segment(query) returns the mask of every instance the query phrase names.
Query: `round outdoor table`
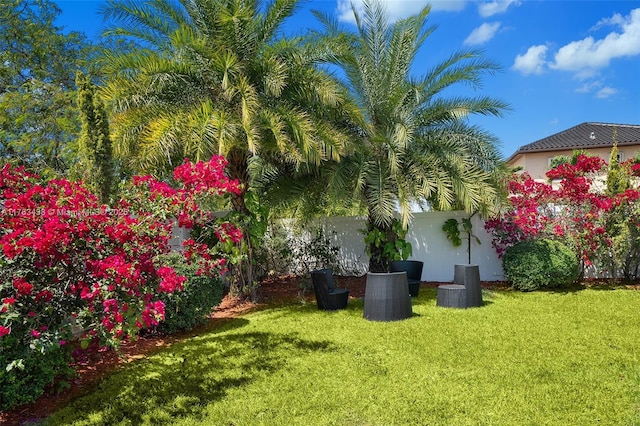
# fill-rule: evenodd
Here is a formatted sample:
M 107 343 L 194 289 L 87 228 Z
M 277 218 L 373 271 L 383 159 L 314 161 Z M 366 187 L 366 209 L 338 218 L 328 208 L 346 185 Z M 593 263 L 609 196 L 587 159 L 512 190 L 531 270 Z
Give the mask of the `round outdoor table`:
M 364 302 L 364 318 L 373 321 L 393 321 L 405 319 L 412 316 L 411 300 L 408 289 L 408 285 L 406 272 L 393 272 L 389 273 L 367 273 Z
M 467 290 L 465 286 L 460 284 L 450 284 L 446 285 L 442 285 L 438 286 L 437 293 L 436 306 L 445 307 L 460 308 L 464 309 L 467 308 Z

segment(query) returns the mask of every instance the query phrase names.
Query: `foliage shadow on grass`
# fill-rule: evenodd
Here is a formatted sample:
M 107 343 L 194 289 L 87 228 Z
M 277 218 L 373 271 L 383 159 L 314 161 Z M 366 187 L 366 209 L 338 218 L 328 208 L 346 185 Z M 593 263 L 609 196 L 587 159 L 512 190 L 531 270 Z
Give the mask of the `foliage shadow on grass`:
M 241 318 L 230 317 L 228 318 L 220 318 L 217 322 L 215 321 L 208 322 L 191 330 L 175 334 L 181 339 L 192 338 L 204 335 L 218 334 L 238 329 L 247 325 L 250 323 L 247 319 Z
M 586 290 L 607 291 L 621 290 L 623 289 L 627 290 L 631 288 L 638 288 L 638 282 L 634 281 L 626 282 L 622 280 L 602 280 L 604 281 L 584 282 L 576 283 L 568 286 L 560 287 L 541 288 L 534 291 L 539 292 L 564 295 L 578 293 Z
M 287 334 L 256 332 L 234 334 L 210 334 L 174 345 L 169 349 L 110 376 L 99 384 L 96 391 L 78 400 L 48 419 L 45 424 L 58 425 L 67 424 L 77 421 L 83 424 L 107 425 L 116 424 L 164 424 L 186 416 L 201 420 L 208 405 L 225 397 L 229 390 L 247 385 L 266 374 L 271 374 L 286 366 L 287 360 L 280 356 L 284 350 L 292 357 L 301 356 L 308 352 L 338 350 L 333 344 L 327 341 L 306 340 L 295 334 Z M 226 324 L 231 328 L 238 328 L 230 324 Z

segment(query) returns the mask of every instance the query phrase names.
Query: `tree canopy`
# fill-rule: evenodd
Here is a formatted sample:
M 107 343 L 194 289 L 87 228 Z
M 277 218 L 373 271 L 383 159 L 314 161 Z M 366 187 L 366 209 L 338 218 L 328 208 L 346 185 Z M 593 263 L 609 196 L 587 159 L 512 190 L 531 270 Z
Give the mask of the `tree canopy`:
M 54 20 L 62 11 L 50 0 L 6 0 L 0 10 L 0 158 L 28 165 L 48 175 L 54 175 L 66 172 L 75 156 L 75 143 L 80 127 L 77 111 L 75 107 L 75 72 L 89 56 L 91 47 L 80 32 L 64 33 L 62 28 L 55 25 Z
M 246 236 L 259 235 L 260 222 L 255 193 L 249 193 L 260 173 L 298 172 L 303 168 L 314 168 L 327 159 L 338 160 L 348 139 L 350 98 L 341 85 L 316 66 L 316 57 L 304 49 L 299 38 L 287 38 L 282 35 L 283 22 L 295 12 L 298 0 L 280 0 L 268 3 L 255 0 L 194 0 L 177 2 L 161 0 L 143 3 L 131 0 L 110 0 L 102 13 L 110 25 L 104 35 L 136 41 L 136 48 L 107 50 L 100 67 L 108 77 L 103 93 L 112 109 L 112 136 L 115 154 L 133 171 L 163 176 L 186 157 L 195 160 L 205 160 L 216 154 L 224 155 L 229 161 L 227 169 L 230 177 L 241 182 L 242 193 L 231 195 L 233 209 L 249 217 Z M 252 286 L 251 261 L 251 240 L 247 239 L 247 264 L 245 286 Z
M 500 199 L 499 176 L 503 163 L 497 147 L 497 139 L 487 132 L 468 123 L 468 117 L 474 114 L 500 116 L 508 106 L 505 102 L 488 97 L 447 97 L 444 90 L 454 85 L 463 84 L 479 87 L 483 76 L 500 70 L 498 65 L 482 57 L 481 52 L 474 50 L 455 52 L 447 59 L 424 70 L 422 76 L 416 78 L 412 72 L 417 53 L 435 28 L 426 26 L 431 7 L 426 7 L 419 13 L 391 24 L 383 4 L 378 1 L 364 1 L 362 14 L 355 9 L 356 33 L 343 29 L 332 17 L 316 12 L 316 16 L 323 22 L 325 29 L 314 41 L 316 46 L 327 46 L 327 61 L 342 68 L 347 86 L 364 119 L 364 124 L 358 129 L 353 152 L 335 167 L 334 182 L 339 183 L 339 192 L 356 195 L 367 207 L 370 232 L 376 229 L 389 233 L 398 208 L 405 227 L 410 219 L 412 202 L 425 203 L 436 209 L 463 208 L 469 212 L 490 210 Z M 371 269 L 386 270 L 384 263 L 371 265 Z M 369 247 L 373 260 L 380 247 Z
M 270 161 L 298 168 L 303 164 L 318 164 L 326 158 L 337 159 L 343 149 L 344 131 L 333 124 L 341 121 L 342 108 L 349 100 L 338 84 L 314 66 L 313 59 L 300 49 L 300 39 L 283 37 L 280 30 L 284 22 L 295 10 L 298 0 L 284 0 L 271 3 L 265 8 L 264 2 L 248 0 L 200 0 L 177 2 L 160 0 L 142 5 L 133 1 L 109 1 L 103 13 L 108 22 L 113 22 L 106 35 L 131 38 L 138 41 L 138 48 L 127 51 L 112 51 L 105 57 L 103 69 L 110 77 L 104 91 L 113 108 L 113 138 L 117 156 L 128 159 L 131 169 L 159 173 L 185 158 L 205 159 L 216 153 L 229 157 L 231 176 L 249 184 L 249 161 Z
M 87 186 L 98 196 L 102 203 L 108 204 L 114 188 L 114 165 L 112 159 L 112 150 L 109 126 L 104 104 L 95 92 L 95 87 L 90 77 L 79 71 L 76 77 L 76 83 L 78 87 L 78 104 L 82 125 L 82 129 L 78 143 L 79 152 L 78 172 Z

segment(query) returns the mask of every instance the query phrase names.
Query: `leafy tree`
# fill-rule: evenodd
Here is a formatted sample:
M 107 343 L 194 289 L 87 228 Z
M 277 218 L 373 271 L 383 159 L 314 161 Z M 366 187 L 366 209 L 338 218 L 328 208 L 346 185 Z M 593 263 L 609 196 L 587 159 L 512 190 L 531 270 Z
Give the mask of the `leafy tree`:
M 185 157 L 200 160 L 222 153 L 229 161 L 228 174 L 242 183 L 242 193 L 231 197 L 233 209 L 249 217 L 246 244 L 248 259 L 243 268 L 244 275 L 232 290 L 243 293 L 254 284 L 251 263 L 252 246 L 265 228 L 259 218 L 265 213 L 249 207 L 261 204 L 246 201 L 256 176 L 251 170 L 264 170 L 264 164 L 273 164 L 275 172 L 284 166 L 294 171 L 317 165 L 325 159 L 339 159 L 347 131 L 334 124 L 345 122 L 343 111 L 350 101 L 344 90 L 329 75 L 315 67 L 315 56 L 301 48 L 300 39 L 281 37 L 282 24 L 295 10 L 298 0 L 279 0 L 268 4 L 255 0 L 196 0 L 176 2 L 164 0 L 142 3 L 131 0 L 111 0 L 103 11 L 105 18 L 113 23 L 105 35 L 138 40 L 139 48 L 107 52 L 101 68 L 110 77 L 104 91 L 113 109 L 112 132 L 115 154 L 126 162 L 133 171 L 162 175 Z
M 426 26 L 430 7 L 411 17 L 389 24 L 387 14 L 381 2 L 365 1 L 363 14 L 354 9 L 357 29 L 355 34 L 342 29 L 335 20 L 316 11 L 316 15 L 323 23 L 326 29 L 315 41 L 318 46 L 326 46 L 328 61 L 339 66 L 344 72 L 346 82 L 366 122 L 355 131 L 359 136 L 353 154 L 335 166 L 335 182 L 344 194 L 352 194 L 366 204 L 368 215 L 368 233 L 391 234 L 395 211 L 399 206 L 403 227 L 407 226 L 411 213 L 410 207 L 413 200 L 438 209 L 463 208 L 470 212 L 490 210 L 499 198 L 499 175 L 502 165 L 495 138 L 466 120 L 472 114 L 500 116 L 507 104 L 488 97 L 470 98 L 462 97 L 446 98 L 442 91 L 456 84 L 480 85 L 482 75 L 500 69 L 497 65 L 481 58 L 480 52 L 473 50 L 456 52 L 443 62 L 435 65 L 416 78 L 411 75 L 417 53 L 434 28 Z M 386 271 L 388 260 L 378 252 L 381 248 L 370 245 L 370 271 Z
M 95 89 L 90 77 L 81 72 L 77 72 L 76 81 L 78 89 L 78 106 L 80 111 L 82 124 L 82 132 L 79 140 L 80 168 L 82 176 L 88 187 L 98 194 L 102 203 L 108 203 L 114 184 L 114 168 L 112 158 L 112 151 L 108 120 L 104 104 L 96 94 Z
M 260 163 L 254 163 L 254 174 L 261 177 L 255 181 L 254 189 L 264 195 L 260 197 L 264 204 L 268 206 L 270 213 L 270 218 L 293 218 L 303 223 L 322 216 L 361 216 L 366 214 L 366 210 L 357 198 L 350 197 L 348 193 L 333 192 L 329 190 L 332 185 L 332 170 L 336 167 L 337 161 L 324 161 L 319 168 L 304 168 L 296 170 L 290 167 L 276 167 L 272 164 Z
M 50 0 L 5 0 L 0 11 L 0 157 L 36 168 L 48 175 L 64 173 L 75 159 L 75 142 L 80 126 L 74 103 L 75 99 L 74 72 L 90 51 L 90 46 L 81 34 L 72 32 L 65 35 L 53 22 L 61 10 Z

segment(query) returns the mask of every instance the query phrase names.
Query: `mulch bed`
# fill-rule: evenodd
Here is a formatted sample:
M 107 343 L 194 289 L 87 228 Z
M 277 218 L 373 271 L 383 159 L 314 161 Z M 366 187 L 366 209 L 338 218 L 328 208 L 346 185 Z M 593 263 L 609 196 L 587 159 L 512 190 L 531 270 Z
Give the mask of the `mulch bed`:
M 262 282 L 259 291 L 259 299 L 256 303 L 225 297 L 220 305 L 214 311 L 209 322 L 190 332 L 168 336 L 146 335 L 135 341 L 124 343 L 119 355 L 112 350 L 102 350 L 95 348 L 86 352 L 84 357 L 76 363 L 77 377 L 71 381 L 70 386 L 59 394 L 45 394 L 34 403 L 22 406 L 0 413 L 0 424 L 4 426 L 18 425 L 20 426 L 33 425 L 53 412 L 93 389 L 101 379 L 117 368 L 130 362 L 148 356 L 173 343 L 216 327 L 222 322 L 242 315 L 250 311 L 303 298 L 308 301 L 314 301 L 313 289 L 303 287 L 304 282 L 303 278 L 292 276 L 283 276 L 268 279 Z M 334 277 L 338 287 L 349 288 L 351 298 L 364 297 L 366 276 L 360 277 Z M 488 289 L 509 289 L 505 282 L 483 282 L 482 287 Z M 423 282 L 422 287 L 436 287 L 443 282 Z

